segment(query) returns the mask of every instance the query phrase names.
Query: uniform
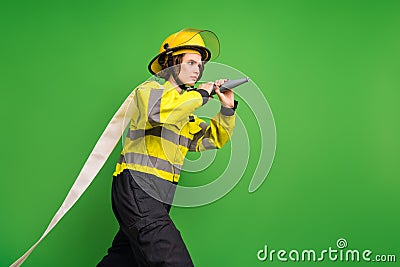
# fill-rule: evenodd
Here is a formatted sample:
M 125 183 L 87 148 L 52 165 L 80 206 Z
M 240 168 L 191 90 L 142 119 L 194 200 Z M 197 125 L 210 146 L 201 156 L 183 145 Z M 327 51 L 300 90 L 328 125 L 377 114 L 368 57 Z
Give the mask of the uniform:
M 221 107 L 221 111 L 212 118 L 209 124 L 192 114 L 195 110 L 205 104 L 208 100 L 208 92 L 202 89 L 178 92 L 168 80 L 165 84 L 161 85 L 156 82 L 147 82 L 135 89 L 134 113 L 131 119 L 130 126 L 126 136 L 120 158 L 113 176 L 112 195 L 112 204 L 114 213 L 120 225 L 120 229 L 115 237 L 111 248 L 98 266 L 193 266 L 190 256 L 179 232 L 170 218 L 169 213 L 175 189 L 180 177 L 180 173 L 185 156 L 188 151 L 201 151 L 220 148 L 230 139 L 235 123 L 235 109 Z

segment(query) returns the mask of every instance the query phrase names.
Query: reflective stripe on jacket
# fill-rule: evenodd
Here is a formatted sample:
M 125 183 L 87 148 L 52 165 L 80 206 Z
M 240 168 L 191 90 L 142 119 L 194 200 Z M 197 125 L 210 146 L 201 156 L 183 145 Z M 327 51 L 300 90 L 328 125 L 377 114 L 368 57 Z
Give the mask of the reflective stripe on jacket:
M 172 182 L 178 182 L 184 159 L 188 151 L 201 151 L 220 148 L 229 141 L 235 122 L 235 113 L 232 109 L 224 108 L 211 119 L 209 124 L 192 114 L 195 110 L 205 104 L 208 100 L 197 90 L 185 91 L 180 94 L 168 81 L 162 86 L 156 82 L 146 82 L 135 89 L 135 97 L 134 110 L 129 129 L 123 143 L 123 148 L 114 176 L 118 175 L 125 169 L 129 169 L 152 174 Z

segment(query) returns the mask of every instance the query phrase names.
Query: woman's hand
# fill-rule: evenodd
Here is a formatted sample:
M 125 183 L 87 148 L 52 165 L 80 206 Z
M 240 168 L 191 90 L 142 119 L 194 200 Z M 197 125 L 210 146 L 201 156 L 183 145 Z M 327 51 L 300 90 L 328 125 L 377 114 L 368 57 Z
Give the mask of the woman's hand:
M 224 91 L 222 94 L 220 91 L 220 87 L 223 83 L 227 81 L 227 79 L 226 79 L 215 80 L 214 84 L 216 88 L 215 91 L 220 101 L 222 106 L 229 108 L 233 108 L 234 106 L 234 95 L 233 91 L 229 89 Z
M 198 87 L 198 89 L 202 89 L 207 91 L 209 94 L 210 95 L 213 89 L 214 83 L 215 82 L 207 82 L 209 83 L 200 84 Z

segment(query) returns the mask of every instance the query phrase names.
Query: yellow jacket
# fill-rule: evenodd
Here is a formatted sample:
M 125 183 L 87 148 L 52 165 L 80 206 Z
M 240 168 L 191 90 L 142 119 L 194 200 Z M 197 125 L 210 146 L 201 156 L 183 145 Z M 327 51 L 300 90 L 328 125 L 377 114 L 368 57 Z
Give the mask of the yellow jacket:
M 124 170 L 129 169 L 152 174 L 172 182 L 178 182 L 183 162 L 188 151 L 201 151 L 220 148 L 230 139 L 235 123 L 235 113 L 233 109 L 221 107 L 221 111 L 210 120 L 210 124 L 192 114 L 198 108 L 205 104 L 208 99 L 206 91 L 200 90 L 185 91 L 180 94 L 168 81 L 162 86 L 155 81 L 143 83 L 135 89 L 134 113 L 131 119 L 130 126 L 124 141 L 120 159 L 116 166 L 116 170 L 113 175 L 116 176 Z

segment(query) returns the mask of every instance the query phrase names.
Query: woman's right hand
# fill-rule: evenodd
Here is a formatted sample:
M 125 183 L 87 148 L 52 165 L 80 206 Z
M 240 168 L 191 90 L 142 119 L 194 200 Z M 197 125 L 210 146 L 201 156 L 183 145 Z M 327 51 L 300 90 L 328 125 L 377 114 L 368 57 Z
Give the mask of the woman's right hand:
M 207 82 L 209 83 L 204 83 L 199 85 L 198 88 L 198 89 L 202 89 L 207 91 L 210 95 L 212 91 L 214 86 L 214 82 Z

